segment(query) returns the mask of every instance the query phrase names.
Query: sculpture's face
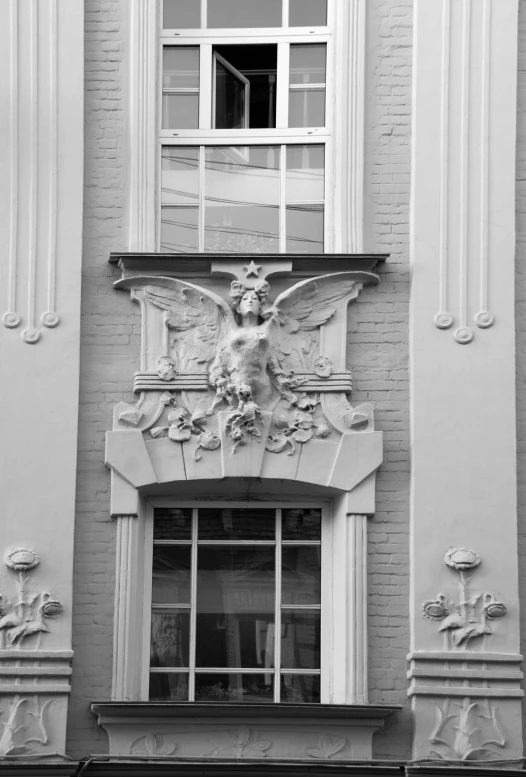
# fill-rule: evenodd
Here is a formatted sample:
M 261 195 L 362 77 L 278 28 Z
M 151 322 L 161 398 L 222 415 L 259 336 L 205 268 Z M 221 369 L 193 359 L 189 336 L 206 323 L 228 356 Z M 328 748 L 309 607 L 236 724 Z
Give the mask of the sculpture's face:
M 249 314 L 259 315 L 260 309 L 260 303 L 259 298 L 255 291 L 250 290 L 245 292 L 239 304 L 239 312 L 242 317 Z

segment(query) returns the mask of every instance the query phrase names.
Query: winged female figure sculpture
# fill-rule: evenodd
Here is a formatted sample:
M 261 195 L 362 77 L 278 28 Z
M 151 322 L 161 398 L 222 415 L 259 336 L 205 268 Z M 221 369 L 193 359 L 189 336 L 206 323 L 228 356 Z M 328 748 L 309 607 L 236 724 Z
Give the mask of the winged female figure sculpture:
M 172 373 L 207 373 L 209 386 L 216 393 L 205 413 L 210 417 L 218 409 L 229 410 L 225 425 L 235 443 L 243 444 L 247 434 L 260 439 L 259 422 L 263 411 L 272 411 L 282 399 L 290 406 L 297 404 L 298 396 L 294 391 L 306 378 L 295 373 L 312 373 L 316 360 L 320 361 L 319 343 L 311 333 L 327 322 L 336 312 L 335 303 L 342 299 L 356 297 L 364 282 L 377 282 L 376 275 L 362 272 L 339 272 L 302 281 L 279 294 L 272 304 L 268 300 L 270 289 L 268 281 L 257 281 L 251 289 L 239 281 L 232 281 L 230 292 L 230 304 L 216 293 L 188 282 L 172 278 L 154 277 L 142 278 L 141 289 L 136 291 L 137 297 L 165 311 L 165 324 L 174 334 L 167 353 L 162 358 L 171 365 Z M 330 374 L 330 365 L 324 364 L 325 375 Z M 133 277 L 119 284 L 131 285 Z

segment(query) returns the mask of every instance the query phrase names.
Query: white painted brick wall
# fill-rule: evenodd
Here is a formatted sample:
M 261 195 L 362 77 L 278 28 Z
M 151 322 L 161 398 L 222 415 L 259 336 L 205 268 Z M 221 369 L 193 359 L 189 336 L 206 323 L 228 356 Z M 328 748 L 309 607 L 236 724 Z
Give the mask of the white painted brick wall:
M 391 253 L 378 287 L 365 289 L 351 314 L 349 336 L 349 363 L 355 374 L 354 404 L 368 400 L 376 403 L 378 428 L 385 432 L 385 461 L 378 478 L 378 513 L 370 525 L 370 702 L 404 704 L 404 711 L 386 732 L 376 738 L 375 751 L 378 757 L 403 758 L 409 754 L 410 736 L 404 660 L 409 647 L 408 620 L 409 560 L 408 555 L 409 428 L 407 358 L 408 287 L 408 218 L 410 177 L 411 3 L 400 0 L 367 0 L 368 24 L 366 199 L 366 249 Z M 105 431 L 111 428 L 113 405 L 120 400 L 133 401 L 131 390 L 134 369 L 138 367 L 139 329 L 138 308 L 130 303 L 128 294 L 114 292 L 112 284 L 118 273 L 108 263 L 109 252 L 125 249 L 124 203 L 126 180 L 124 128 L 126 97 L 124 63 L 126 30 L 123 22 L 128 0 L 86 0 L 86 118 L 84 259 L 74 614 L 74 668 L 69 725 L 69 754 L 74 757 L 107 752 L 107 740 L 88 708 L 93 699 L 109 699 L 111 683 L 115 546 L 115 524 L 109 521 L 109 474 L 103 463 Z

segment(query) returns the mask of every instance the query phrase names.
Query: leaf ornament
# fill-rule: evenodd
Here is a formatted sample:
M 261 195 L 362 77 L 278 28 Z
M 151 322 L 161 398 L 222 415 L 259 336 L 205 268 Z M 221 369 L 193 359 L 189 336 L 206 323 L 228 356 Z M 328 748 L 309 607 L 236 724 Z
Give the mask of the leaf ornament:
M 347 744 L 347 740 L 328 736 L 321 736 L 319 742 L 318 748 L 307 748 L 306 752 L 310 757 L 320 759 L 330 759 L 342 750 Z
M 169 756 L 173 754 L 177 748 L 177 745 L 173 743 L 165 743 L 162 735 L 150 734 L 139 738 L 132 745 L 130 751 L 130 755 L 166 756 Z

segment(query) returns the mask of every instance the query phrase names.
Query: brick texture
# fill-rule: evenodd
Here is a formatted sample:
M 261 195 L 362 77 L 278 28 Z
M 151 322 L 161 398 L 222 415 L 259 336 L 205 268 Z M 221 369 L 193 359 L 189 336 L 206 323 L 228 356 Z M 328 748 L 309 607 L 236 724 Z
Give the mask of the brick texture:
M 384 461 L 378 473 L 376 501 L 377 511 L 369 526 L 369 698 L 371 703 L 404 705 L 392 723 L 375 737 L 374 752 L 377 758 L 409 758 L 411 727 L 406 673 L 406 655 L 409 650 L 409 399 L 408 352 L 410 156 L 412 36 L 413 0 L 368 0 L 367 80 L 365 186 L 365 249 L 391 254 L 380 271 L 381 281 L 377 287 L 366 287 L 351 315 L 349 331 L 349 363 L 354 375 L 353 405 L 369 400 L 375 404 L 376 428 L 384 432 Z
M 518 520 L 519 565 L 519 589 L 522 600 L 526 599 L 526 270 L 525 266 L 526 248 L 526 4 L 522 2 L 519 6 L 517 114 L 516 201 L 516 351 L 517 405 L 517 436 Z M 526 651 L 526 609 L 523 605 L 521 615 L 521 652 Z M 526 704 L 523 699 L 523 718 L 524 732 L 526 736 Z
M 351 306 L 349 336 L 349 364 L 354 374 L 353 404 L 371 400 L 376 406 L 377 428 L 385 433 L 385 461 L 378 476 L 377 495 L 378 512 L 370 524 L 369 563 L 370 702 L 404 705 L 386 731 L 376 737 L 375 754 L 380 758 L 398 759 L 408 757 L 410 745 L 410 721 L 406 693 L 405 656 L 408 651 L 409 550 L 408 545 L 409 507 L 408 304 L 409 271 L 408 262 L 412 3 L 407 0 L 368 0 L 366 155 L 366 250 L 391 253 L 378 288 L 365 288 L 357 305 Z M 68 754 L 74 757 L 107 752 L 107 739 L 88 709 L 90 701 L 108 699 L 111 687 L 116 526 L 109 518 L 109 472 L 103 465 L 105 431 L 111 428 L 113 408 L 118 401 L 134 401 L 130 390 L 139 352 L 139 316 L 127 293 L 116 293 L 111 286 L 118 273 L 108 263 L 109 251 L 126 250 L 125 215 L 126 179 L 125 137 L 126 81 L 125 65 L 127 0 L 85 0 L 86 46 L 85 198 L 81 372 L 77 497 L 74 611 L 74 669 L 70 709 Z

